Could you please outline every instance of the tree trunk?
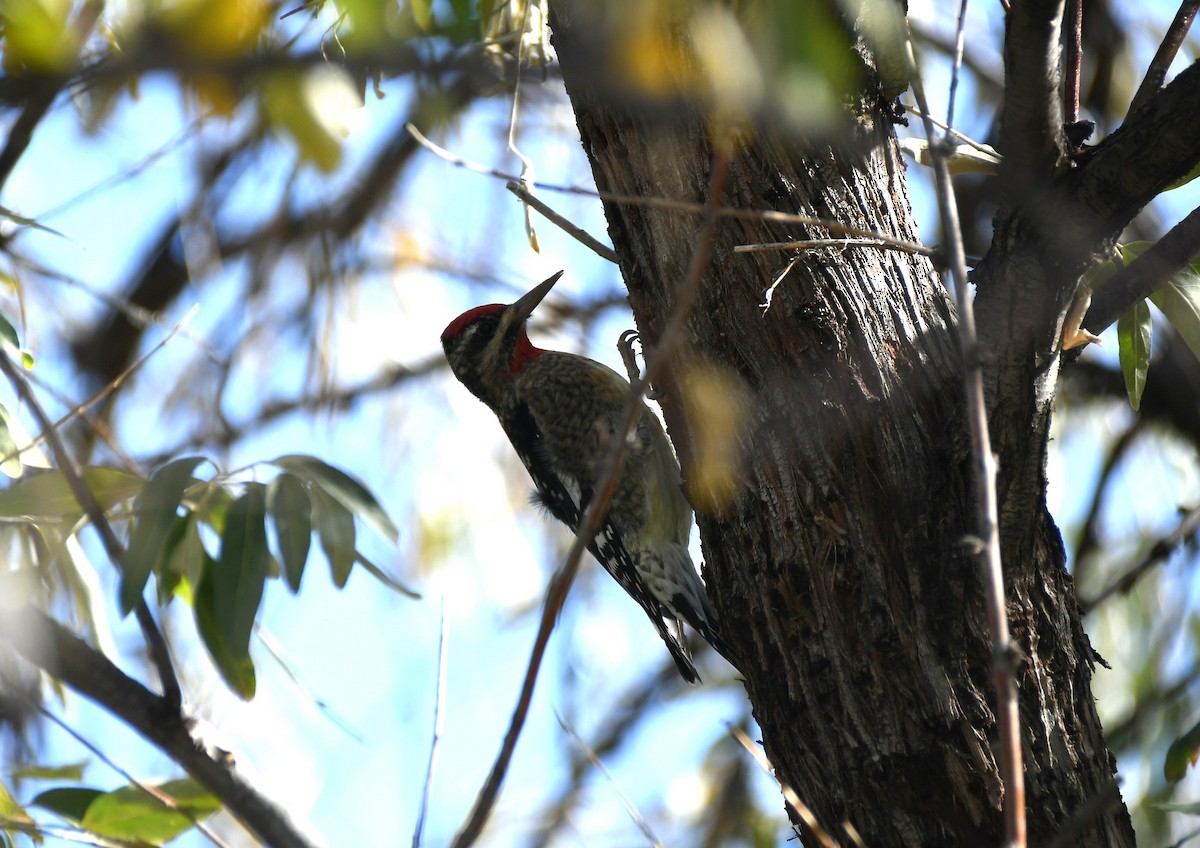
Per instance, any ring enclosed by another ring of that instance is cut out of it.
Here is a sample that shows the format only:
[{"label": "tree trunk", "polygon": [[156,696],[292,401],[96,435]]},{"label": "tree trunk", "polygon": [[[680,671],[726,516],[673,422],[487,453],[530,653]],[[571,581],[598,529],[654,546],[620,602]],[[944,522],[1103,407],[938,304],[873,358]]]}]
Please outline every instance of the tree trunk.
[{"label": "tree trunk", "polygon": [[[977,530],[963,403],[963,374],[951,298],[928,261],[920,256],[863,245],[796,252],[734,253],[736,245],[837,236],[820,227],[722,216],[711,234],[712,254],[665,378],[658,381],[664,415],[684,467],[704,546],[705,576],[776,771],[837,839],[845,822],[870,846],[985,846],[1003,843],[992,677],[993,659],[984,606],[984,583],[971,541]],[[711,123],[694,102],[650,103],[612,85],[620,70],[606,63],[602,27],[584,17],[586,4],[552,4],[554,42],[597,186],[603,192],[704,204],[715,186],[724,206],[802,214],[918,242],[888,103],[880,91],[866,91],[843,133],[815,139],[759,123],[732,144],[725,178]],[[1080,845],[1134,844],[1089,688],[1094,659],[1081,623],[1057,530],[1045,508],[1043,468],[1053,374],[1034,403],[1034,381],[1026,371],[1025,403],[991,408],[991,427],[1001,431],[1001,504],[1009,614],[1017,651],[1030,843],[1045,844],[1069,825],[1081,824]],[[607,201],[609,230],[648,357],[653,357],[698,245],[702,218],[693,212]],[[734,406],[740,465],[730,493],[704,491],[703,440],[710,418],[727,417]],[[1071,299],[1057,289],[1047,299],[1044,335],[1052,335]],[[715,376],[729,402],[715,405],[702,385]],[[795,264],[764,305],[764,292],[794,259]],[[985,356],[994,400],[998,365]],[[1040,350],[1058,351],[1053,337]]]}]

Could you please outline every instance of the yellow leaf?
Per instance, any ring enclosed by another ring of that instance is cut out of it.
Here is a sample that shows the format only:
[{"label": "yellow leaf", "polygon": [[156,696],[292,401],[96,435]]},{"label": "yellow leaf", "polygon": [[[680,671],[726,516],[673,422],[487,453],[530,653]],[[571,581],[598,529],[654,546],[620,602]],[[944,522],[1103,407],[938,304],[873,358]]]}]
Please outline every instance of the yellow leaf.
[{"label": "yellow leaf", "polygon": [[737,495],[742,479],[743,453],[741,437],[747,426],[750,393],[734,372],[703,363],[695,363],[688,368],[684,380],[689,425],[692,435],[693,450],[690,466],[687,470],[687,485],[689,498],[698,511],[719,516]]},{"label": "yellow leaf", "polygon": [[64,72],[73,63],[78,51],[78,38],[66,23],[70,5],[69,0],[0,0],[0,19],[3,23],[4,43],[4,67],[8,73],[17,73],[23,67],[45,72]]},{"label": "yellow leaf", "polygon": [[157,24],[172,36],[177,45],[191,55],[219,59],[232,58],[245,54],[254,48],[262,31],[268,22],[270,10],[266,0],[178,0],[164,8],[158,17]]}]

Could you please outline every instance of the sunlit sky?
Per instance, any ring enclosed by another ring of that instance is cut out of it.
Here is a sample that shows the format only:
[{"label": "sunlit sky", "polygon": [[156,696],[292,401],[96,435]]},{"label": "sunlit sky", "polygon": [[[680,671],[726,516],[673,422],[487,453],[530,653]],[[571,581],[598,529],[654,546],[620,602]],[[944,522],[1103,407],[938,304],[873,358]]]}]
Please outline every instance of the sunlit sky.
[{"label": "sunlit sky", "polygon": [[[189,613],[177,603],[167,616],[191,703],[217,744],[236,753],[239,767],[327,845],[392,846],[409,841],[416,816],[431,735],[441,608],[445,608],[449,675],[443,702],[445,732],[433,785],[426,845],[444,844],[464,817],[500,745],[536,628],[535,617],[521,614],[540,604],[546,578],[565,550],[568,536],[527,505],[514,458],[490,412],[442,373],[328,419],[289,418],[238,444],[223,464],[228,471],[289,452],[310,452],[360,477],[398,520],[402,536],[398,550],[363,529],[364,552],[425,594],[421,602],[398,597],[361,572],[341,592],[314,566],[298,599],[276,584],[268,588],[261,628],[302,684],[296,685],[260,642],[252,646],[259,674],[258,696],[248,705],[227,692],[194,639]],[[553,297],[572,300],[600,298],[619,291],[619,273],[543,220],[537,224],[541,253],[530,251],[519,205],[499,181],[425,155],[367,238],[380,256],[400,259],[361,279],[334,304],[332,378],[349,383],[372,374],[381,363],[419,364],[440,353],[437,336],[452,316],[477,303],[507,300],[558,269],[568,270]],[[114,290],[138,264],[159,223],[188,196],[196,148],[186,141],[116,186],[59,207],[186,134],[190,118],[165,80],[148,79],[97,136],[85,137],[68,104],[53,111],[9,182],[0,203],[64,234],[22,233],[19,245],[55,268],[103,290]],[[562,777],[572,744],[554,717],[566,715],[585,737],[620,695],[665,661],[661,645],[642,615],[592,563],[564,613],[487,845],[511,845],[528,838]],[[644,811],[695,814],[695,778],[710,747],[729,744],[726,725],[744,714],[744,696],[738,688],[710,686],[684,701],[658,706],[610,766],[621,788]],[[145,455],[176,445],[198,424],[159,409],[166,393],[180,391],[179,361],[196,343],[180,335],[148,365],[118,421]],[[64,284],[26,291],[27,332],[41,376],[70,393],[79,392],[60,350],[40,344],[53,327],[76,327],[99,307],[92,293]],[[520,145],[546,183],[591,183],[565,99],[530,112]],[[227,395],[226,416],[237,422],[251,400],[293,394],[305,385],[307,360],[290,339],[246,351]],[[57,712],[123,767],[143,779],[177,777],[179,769],[85,701],[71,697]],[[216,284],[190,289],[166,318],[171,323],[197,305],[190,333],[202,338],[253,320],[255,308],[232,301],[243,267],[224,268]],[[520,166],[504,149],[509,105],[495,99],[477,107],[439,143],[468,158],[512,172]],[[1086,438],[1058,430],[1051,501],[1064,526],[1077,519],[1097,469]],[[621,845],[637,838],[612,785],[599,777],[589,782],[587,813],[558,844]],[[393,83],[354,116],[341,179],[398,124],[408,94]],[[611,310],[584,339],[573,324],[556,334],[538,333],[543,346],[577,349],[622,370],[612,342],[633,321],[625,310]],[[1172,503],[1195,497],[1198,485],[1191,457],[1148,457],[1141,483]],[[56,728],[47,727],[42,759],[46,764],[92,758],[85,782],[108,789],[124,781]],[[241,190],[233,209],[246,222],[271,214],[261,199],[275,197],[291,166],[282,155],[272,175]],[[557,210],[603,240],[606,227],[597,201],[549,195]],[[426,263],[489,269],[505,288],[474,284],[422,266]],[[992,115],[974,115],[969,84],[959,95],[959,127],[982,137]],[[304,267],[295,265],[295,282],[275,287],[272,304],[279,308],[308,297]],[[137,671],[137,628],[113,621],[125,668]],[[937,241],[928,192],[917,178],[912,192],[926,241]],[[1196,205],[1197,193],[1180,191],[1163,203],[1164,217],[1178,217]],[[914,2],[912,15],[928,20],[953,4]],[[1120,422],[1067,415],[1068,422],[1103,430]],[[97,555],[97,579],[110,590],[116,585],[111,567]],[[705,679],[728,679],[730,670],[711,657]],[[1140,4],[1162,27],[1168,4]],[[995,44],[980,21],[972,24],[974,41]],[[935,110],[944,109],[944,85],[929,87]],[[1126,775],[1135,790],[1151,779],[1144,770]],[[1115,339],[1107,339],[1095,356],[1115,356]],[[312,175],[313,203],[327,189]],[[763,776],[758,789],[771,800],[770,780]],[[179,844],[206,844],[190,835]]]}]

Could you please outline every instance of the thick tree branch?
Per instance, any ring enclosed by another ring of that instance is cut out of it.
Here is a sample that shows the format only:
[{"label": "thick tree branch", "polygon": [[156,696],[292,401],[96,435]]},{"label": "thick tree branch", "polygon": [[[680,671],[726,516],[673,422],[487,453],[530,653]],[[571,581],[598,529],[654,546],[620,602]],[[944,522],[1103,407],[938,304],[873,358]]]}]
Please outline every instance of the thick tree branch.
[{"label": "thick tree branch", "polygon": [[1129,111],[1131,115],[1160,90],[1168,70],[1184,41],[1200,5],[1199,0],[1183,0],[1172,23],[1162,41],[1141,83],[1130,104]]},{"label": "thick tree branch", "polygon": [[1200,207],[1190,213],[1142,255],[1116,273],[1094,292],[1091,305],[1085,317],[1084,328],[1097,334],[1117,320],[1126,310],[1164,286],[1200,252]]},{"label": "thick tree branch", "polygon": [[999,148],[1004,158],[1001,168],[1002,184],[1007,185],[1011,196],[1017,196],[1027,186],[1045,186],[1059,164],[1066,146],[1060,95],[1060,32],[1063,10],[1063,0],[1047,3],[1017,3],[1007,17],[1004,48],[1005,70],[1005,92],[1000,131]]},{"label": "thick tree branch", "polygon": [[1116,238],[1140,210],[1167,187],[1190,171],[1200,160],[1200,62],[1185,70],[1114,133],[1102,142],[1067,181],[1074,211],[1064,210],[1056,218],[1062,223],[1063,244],[1078,254],[1081,265],[1097,247]]},{"label": "thick tree branch", "polygon": [[73,690],[89,698],[120,719],[169,756],[209,790],[257,837],[274,848],[309,848],[313,844],[295,828],[282,811],[236,774],[228,760],[212,757],[189,733],[187,721],[151,691],[127,676],[105,656],[89,646],[41,611],[29,606],[0,611],[0,638],[7,642],[24,658]]}]

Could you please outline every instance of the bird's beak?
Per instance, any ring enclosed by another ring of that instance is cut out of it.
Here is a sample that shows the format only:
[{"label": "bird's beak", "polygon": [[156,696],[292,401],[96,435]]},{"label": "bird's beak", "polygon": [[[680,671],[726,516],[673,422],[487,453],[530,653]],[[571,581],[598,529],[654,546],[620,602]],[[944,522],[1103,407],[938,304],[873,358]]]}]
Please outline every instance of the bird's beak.
[{"label": "bird's beak", "polygon": [[522,322],[527,319],[548,293],[564,272],[560,270],[544,281],[510,305],[515,321]]}]

